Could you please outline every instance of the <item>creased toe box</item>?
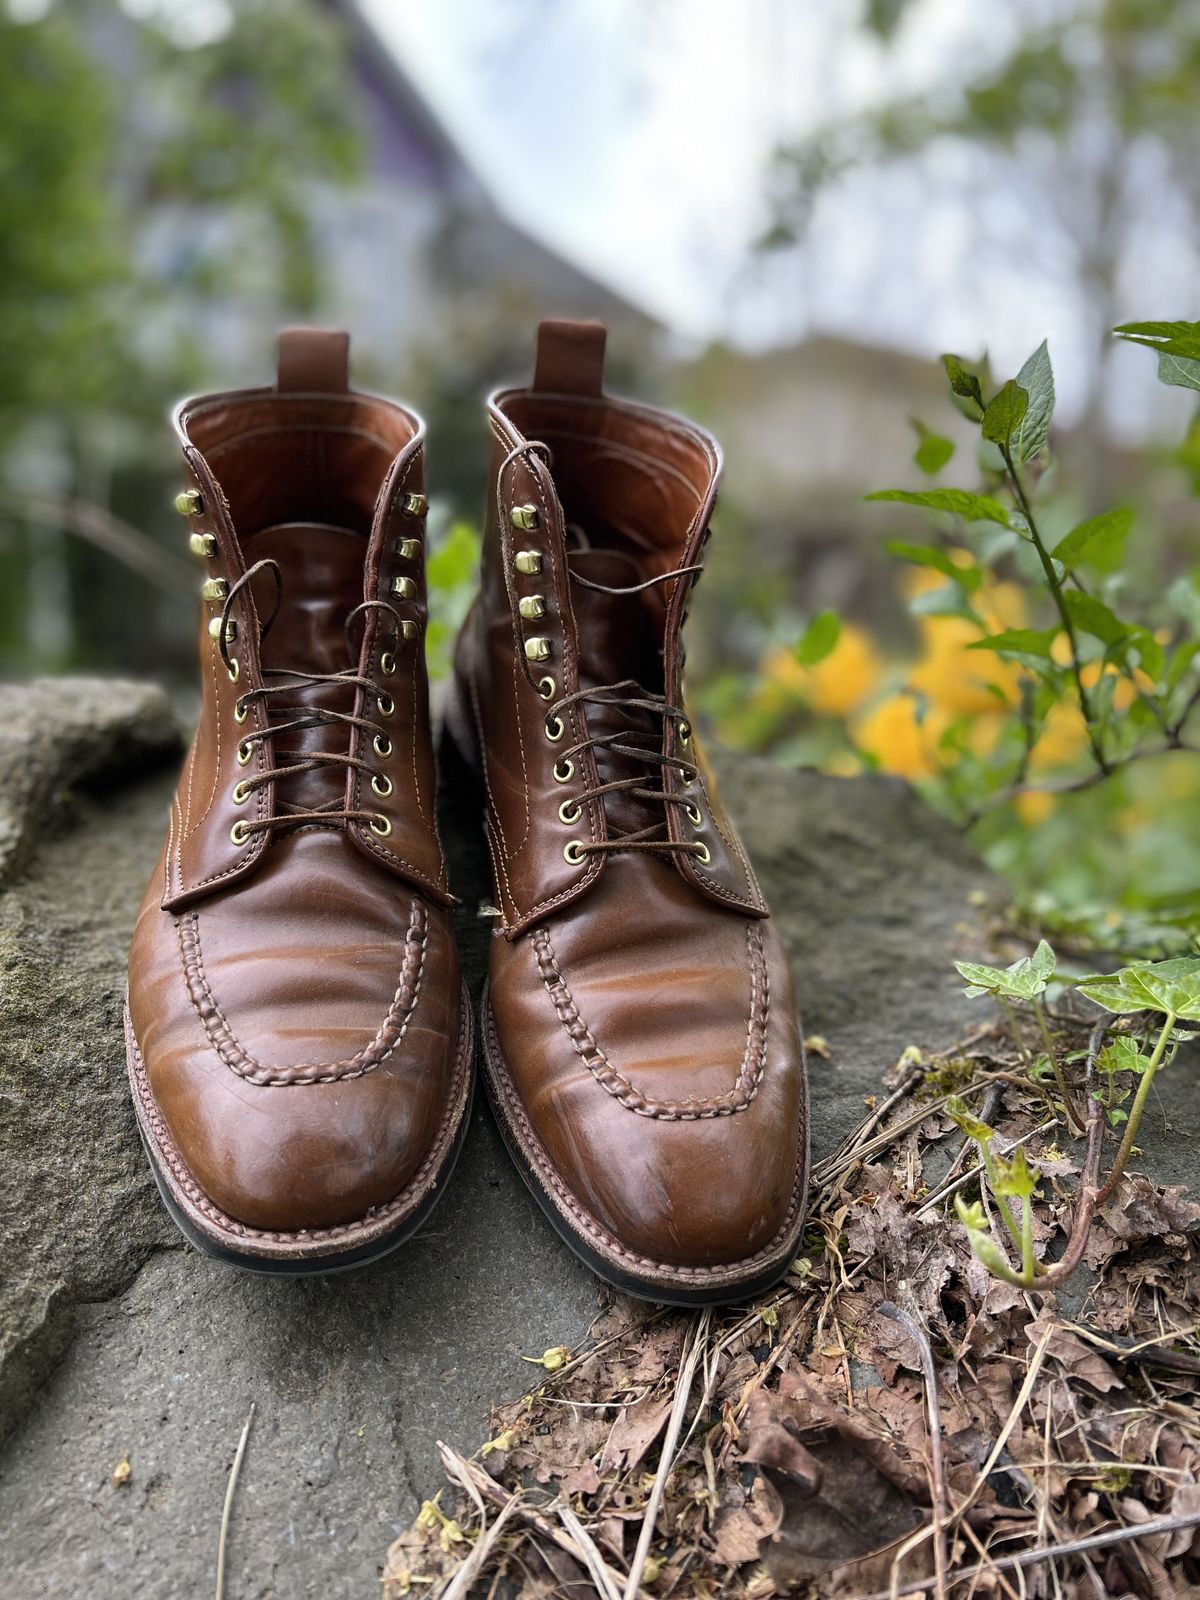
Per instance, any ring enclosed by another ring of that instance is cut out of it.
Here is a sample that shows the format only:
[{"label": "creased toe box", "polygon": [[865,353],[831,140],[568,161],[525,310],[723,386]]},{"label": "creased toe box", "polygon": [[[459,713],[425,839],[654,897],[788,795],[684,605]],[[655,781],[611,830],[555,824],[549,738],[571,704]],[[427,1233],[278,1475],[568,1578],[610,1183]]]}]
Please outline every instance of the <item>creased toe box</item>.
[{"label": "creased toe box", "polygon": [[131,962],[130,1019],[153,1104],[167,1134],[159,1158],[179,1163],[207,1201],[239,1225],[287,1233],[328,1229],[357,1220],[396,1199],[435,1157],[453,1111],[455,1065],[461,1053],[461,983],[447,914],[411,892],[364,898],[333,879],[314,895],[312,861],[303,898],[267,893],[269,877],[174,916],[149,905],[139,920]]},{"label": "creased toe box", "polygon": [[569,1224],[584,1236],[604,1234],[618,1255],[680,1269],[716,1269],[787,1251],[800,1225],[806,1177],[807,1135],[803,1057],[784,956],[772,931],[761,922],[721,917],[703,940],[674,939],[667,963],[661,943],[628,931],[616,947],[543,928],[492,965],[494,1039],[528,1129],[549,1160],[542,1178]]}]

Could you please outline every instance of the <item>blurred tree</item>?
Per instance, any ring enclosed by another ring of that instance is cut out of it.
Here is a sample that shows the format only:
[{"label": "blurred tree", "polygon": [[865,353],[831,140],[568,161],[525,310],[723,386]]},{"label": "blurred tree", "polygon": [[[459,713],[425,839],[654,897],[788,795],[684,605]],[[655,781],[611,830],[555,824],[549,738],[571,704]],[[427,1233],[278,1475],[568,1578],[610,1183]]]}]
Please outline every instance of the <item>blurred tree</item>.
[{"label": "blurred tree", "polygon": [[310,221],[315,184],[352,181],[359,169],[360,145],[347,86],[346,45],[337,16],[315,0],[244,0],[178,7],[163,0],[62,0],[26,22],[14,7],[0,13],[0,352],[0,645],[10,660],[69,655],[72,630],[37,634],[38,586],[56,611],[72,611],[71,589],[87,588],[86,618],[102,616],[106,566],[61,537],[66,529],[165,582],[164,558],[133,529],[148,506],[147,462],[161,460],[160,415],[170,396],[208,378],[208,347],[235,338],[257,311],[265,319],[312,313],[321,287]]},{"label": "blurred tree", "polygon": [[[982,225],[981,197],[998,188],[1019,197],[1026,225],[1014,224],[1012,207],[1006,211],[1006,246],[1028,261],[1068,272],[1083,294],[1093,361],[1081,435],[1088,443],[1095,497],[1104,500],[1109,453],[1104,381],[1113,346],[1107,332],[1122,318],[1122,283],[1136,281],[1148,238],[1163,237],[1174,227],[1192,248],[1200,228],[1200,169],[1194,158],[1200,130],[1200,7],[1171,0],[1068,0],[1049,7],[1039,2],[980,11],[980,30],[1015,40],[1000,59],[967,78],[828,126],[777,153],[772,222],[762,244],[777,251],[792,248],[803,238],[817,194],[856,167],[918,156],[941,141],[960,140],[990,164],[968,163],[965,180],[971,192],[963,211]],[[903,22],[908,0],[868,0],[862,21],[882,38],[891,38]]]}]

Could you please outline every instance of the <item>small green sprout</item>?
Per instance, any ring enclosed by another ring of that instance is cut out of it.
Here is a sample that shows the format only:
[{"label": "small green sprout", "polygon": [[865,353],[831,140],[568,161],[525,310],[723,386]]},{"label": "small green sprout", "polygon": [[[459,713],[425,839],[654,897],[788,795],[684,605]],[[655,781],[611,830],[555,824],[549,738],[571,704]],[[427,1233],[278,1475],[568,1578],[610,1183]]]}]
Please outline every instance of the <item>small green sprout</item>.
[{"label": "small green sprout", "polygon": [[[1021,1288],[1032,1288],[1041,1269],[1034,1256],[1032,1230],[1033,1215],[1032,1202],[1037,1186],[1036,1176],[1029,1169],[1023,1148],[1017,1147],[1007,1159],[991,1150],[996,1131],[972,1115],[961,1100],[952,1097],[945,1108],[965,1135],[979,1146],[986,1181],[998,1213],[1020,1256],[1020,1271],[1013,1270],[993,1237],[984,1210],[978,1202],[968,1203],[956,1195],[956,1213],[967,1231],[973,1253],[994,1276]],[[1021,1213],[1019,1223],[1009,1202],[1018,1201]]]},{"label": "small green sprout", "polygon": [[[1049,1027],[1042,998],[1055,973],[1057,960],[1052,947],[1043,938],[1031,956],[1021,958],[1005,969],[956,960],[955,966],[968,985],[965,991],[968,997],[992,996],[1004,1012],[1014,1038],[1024,1055],[1030,1076],[1036,1078],[1048,1071],[1053,1078],[1069,1119],[1078,1131],[1083,1131],[1083,1125],[1066,1084],[1062,1064]],[[1033,1061],[1024,1045],[1014,1003],[1028,1004],[1033,1010],[1046,1055]]]}]

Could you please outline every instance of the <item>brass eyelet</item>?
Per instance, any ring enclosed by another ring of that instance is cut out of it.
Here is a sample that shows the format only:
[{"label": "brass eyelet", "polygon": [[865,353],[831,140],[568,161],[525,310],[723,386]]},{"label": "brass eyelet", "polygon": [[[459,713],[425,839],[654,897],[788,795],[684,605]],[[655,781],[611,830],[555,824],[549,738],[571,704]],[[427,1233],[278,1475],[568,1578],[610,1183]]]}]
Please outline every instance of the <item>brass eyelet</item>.
[{"label": "brass eyelet", "polygon": [[236,755],[237,764],[242,767],[247,766],[253,757],[253,748],[248,744],[243,742],[238,748]]},{"label": "brass eyelet", "polygon": [[557,686],[555,680],[552,676],[547,675],[538,680],[537,690],[542,699],[550,700],[554,698],[557,692]]},{"label": "brass eyelet", "polygon": [[574,800],[568,799],[562,802],[558,810],[559,819],[565,824],[572,825],[579,820],[582,814],[581,807]]},{"label": "brass eyelet", "polygon": [[686,815],[694,827],[702,826],[703,818],[699,808],[690,803],[685,806]]},{"label": "brass eyelet", "polygon": [[385,775],[379,774],[371,776],[371,788],[379,797],[386,797],[392,793],[393,787],[391,780]]},{"label": "brass eyelet", "polygon": [[563,737],[565,730],[565,725],[558,716],[547,719],[545,726],[546,736],[552,742],[557,742]]},{"label": "brass eyelet", "polygon": [[370,822],[369,826],[373,832],[382,837],[390,835],[392,831],[391,820],[382,814],[377,814]]},{"label": "brass eyelet", "polygon": [[678,734],[679,742],[682,747],[686,747],[690,742],[691,731],[689,722],[685,720],[679,723],[678,728]]},{"label": "brass eyelet", "polygon": [[566,861],[573,866],[582,864],[585,858],[582,846],[578,840],[571,840],[564,848],[563,854]]},{"label": "brass eyelet", "polygon": [[574,772],[574,763],[568,758],[560,758],[553,766],[553,776],[555,781],[560,784],[568,783]]},{"label": "brass eyelet", "polygon": [[249,826],[243,820],[237,820],[230,829],[230,837],[233,843],[238,846],[245,844],[249,836]]},{"label": "brass eyelet", "polygon": [[238,658],[232,658],[227,666],[227,670],[230,681],[234,683],[238,682],[240,673],[240,668]]},{"label": "brass eyelet", "polygon": [[382,653],[380,660],[380,666],[384,675],[394,675],[397,666],[395,654],[389,650]]},{"label": "brass eyelet", "polygon": [[394,714],[395,708],[395,703],[390,695],[385,694],[377,697],[377,707],[380,714],[385,718],[389,718]]},{"label": "brass eyelet", "polygon": [[391,741],[386,735],[376,735],[373,740],[373,748],[376,754],[382,758],[389,757],[392,753],[393,746]]},{"label": "brass eyelet", "polygon": [[240,697],[234,706],[234,719],[236,723],[243,724],[247,720],[248,714],[248,707]]},{"label": "brass eyelet", "polygon": [[706,865],[711,861],[711,856],[707,846],[700,842],[694,854],[696,859],[702,864]]},{"label": "brass eyelet", "polygon": [[249,799],[252,791],[251,791],[246,781],[239,781],[234,787],[232,794],[233,801],[237,805],[245,804]]}]

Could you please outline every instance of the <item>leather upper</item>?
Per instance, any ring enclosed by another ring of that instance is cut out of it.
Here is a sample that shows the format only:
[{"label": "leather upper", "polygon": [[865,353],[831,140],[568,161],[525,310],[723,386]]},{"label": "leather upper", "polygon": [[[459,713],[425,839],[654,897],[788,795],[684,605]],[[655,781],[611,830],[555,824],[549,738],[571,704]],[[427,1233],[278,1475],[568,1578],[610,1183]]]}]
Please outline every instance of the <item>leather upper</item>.
[{"label": "leather upper", "polygon": [[601,393],[603,329],[552,322],[541,326],[534,387],[497,393],[488,409],[494,446],[480,597],[459,638],[454,723],[483,768],[499,915],[490,953],[488,1051],[514,1092],[505,1110],[531,1166],[570,1227],[635,1273],[700,1273],[786,1251],[801,1223],[807,1145],[803,1058],[787,962],[744,850],[724,809],[681,702],[682,626],[707,537],[721,463],[715,443],[690,422]]},{"label": "leather upper", "polygon": [[169,832],[138,918],[130,956],[129,1021],[148,1084],[157,1157],[194,1209],[196,1226],[295,1235],[349,1228],[414,1185],[434,1181],[427,1168],[465,1104],[463,995],[435,814],[435,785],[424,658],[423,425],[409,410],[347,389],[345,336],[298,329],[281,335],[278,387],[210,396],[181,405],[176,418],[192,497],[182,505],[205,584],[199,638],[203,695],[199,723],[172,806]]}]

